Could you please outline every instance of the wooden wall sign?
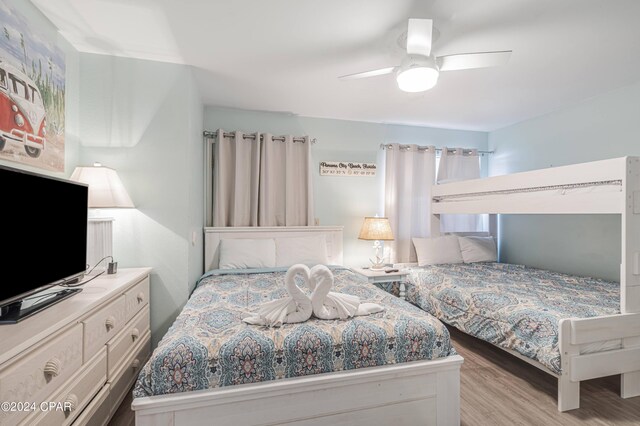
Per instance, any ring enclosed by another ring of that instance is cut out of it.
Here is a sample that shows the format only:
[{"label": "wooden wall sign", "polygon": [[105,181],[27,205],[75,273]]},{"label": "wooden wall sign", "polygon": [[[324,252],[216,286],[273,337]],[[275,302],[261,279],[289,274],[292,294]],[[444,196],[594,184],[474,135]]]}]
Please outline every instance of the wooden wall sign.
[{"label": "wooden wall sign", "polygon": [[320,176],[371,176],[375,176],[377,168],[375,163],[347,162],[323,161],[320,164]]}]

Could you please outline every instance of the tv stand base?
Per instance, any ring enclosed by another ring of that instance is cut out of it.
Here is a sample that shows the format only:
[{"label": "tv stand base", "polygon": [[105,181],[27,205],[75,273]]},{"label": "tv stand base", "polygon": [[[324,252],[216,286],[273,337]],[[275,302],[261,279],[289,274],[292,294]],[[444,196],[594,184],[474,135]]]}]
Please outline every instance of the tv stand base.
[{"label": "tv stand base", "polygon": [[34,294],[24,299],[0,306],[0,325],[5,324],[14,324],[73,295],[78,293],[83,290],[79,288],[68,288],[55,291],[48,291],[46,290],[41,293]]}]

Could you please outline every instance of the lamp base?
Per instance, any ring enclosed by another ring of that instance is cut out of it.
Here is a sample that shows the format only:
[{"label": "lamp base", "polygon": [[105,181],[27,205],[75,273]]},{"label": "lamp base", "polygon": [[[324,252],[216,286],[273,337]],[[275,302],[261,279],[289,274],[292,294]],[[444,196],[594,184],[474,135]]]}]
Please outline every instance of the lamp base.
[{"label": "lamp base", "polygon": [[[99,218],[93,217],[88,220],[87,254],[87,262],[90,267],[96,266],[98,262],[104,258],[113,255],[112,241],[113,231],[113,218]],[[108,268],[100,266],[96,270],[104,270]]]},{"label": "lamp base", "polygon": [[375,255],[374,259],[369,259],[372,265],[371,264],[370,270],[377,271],[383,270],[386,266],[383,260],[383,257],[380,256],[380,252],[381,248],[382,245],[380,241],[375,241],[374,243]]},{"label": "lamp base", "polygon": [[386,267],[386,265],[384,264],[372,264],[369,269],[375,271],[381,271],[385,269]]}]

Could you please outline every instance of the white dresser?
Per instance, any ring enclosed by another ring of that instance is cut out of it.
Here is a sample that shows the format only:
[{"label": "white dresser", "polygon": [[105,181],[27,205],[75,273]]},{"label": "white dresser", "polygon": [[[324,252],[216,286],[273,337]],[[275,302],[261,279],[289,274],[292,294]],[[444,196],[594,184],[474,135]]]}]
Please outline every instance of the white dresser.
[{"label": "white dresser", "polygon": [[103,425],[107,423],[129,390],[150,353],[149,278],[150,268],[120,269],[117,274],[101,276],[82,287],[83,291],[17,324],[0,326],[0,425]]}]

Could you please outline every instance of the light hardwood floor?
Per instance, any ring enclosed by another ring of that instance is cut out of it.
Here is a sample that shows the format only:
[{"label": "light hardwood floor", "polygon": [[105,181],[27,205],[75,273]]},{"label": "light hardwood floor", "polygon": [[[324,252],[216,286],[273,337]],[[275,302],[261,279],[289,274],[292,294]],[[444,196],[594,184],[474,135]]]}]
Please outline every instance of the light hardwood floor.
[{"label": "light hardwood floor", "polygon": [[[616,376],[584,382],[581,387],[581,409],[563,413],[558,413],[556,396],[557,388],[557,379],[491,345],[450,328],[454,347],[465,359],[461,374],[461,426],[509,426],[518,425],[545,426],[560,425],[564,426],[581,425],[640,425],[640,397],[624,400],[619,397],[620,378]],[[134,424],[133,412],[130,410],[131,398],[130,394],[123,402],[110,424],[112,426],[130,426]]]},{"label": "light hardwood floor", "polygon": [[640,425],[640,397],[624,400],[619,397],[620,377],[616,376],[582,382],[581,389],[581,408],[563,413],[557,412],[557,379],[489,344],[450,328],[455,348],[465,360],[462,366],[461,377],[461,422],[462,426],[560,425],[564,426],[581,425]]},{"label": "light hardwood floor", "polygon": [[132,394],[133,388],[130,390],[111,420],[108,426],[132,426],[135,424],[135,420],[134,413],[131,409],[132,398]]}]

